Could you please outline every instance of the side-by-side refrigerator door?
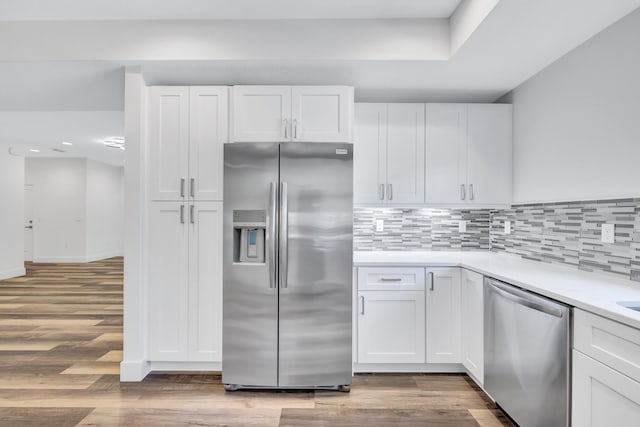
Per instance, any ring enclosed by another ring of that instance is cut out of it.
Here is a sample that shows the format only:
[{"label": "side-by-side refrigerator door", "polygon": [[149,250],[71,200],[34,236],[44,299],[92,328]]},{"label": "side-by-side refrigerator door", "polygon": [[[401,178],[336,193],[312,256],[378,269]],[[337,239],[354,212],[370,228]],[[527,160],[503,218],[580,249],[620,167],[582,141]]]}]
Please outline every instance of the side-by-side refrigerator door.
[{"label": "side-by-side refrigerator door", "polygon": [[279,386],[284,387],[351,385],[352,335],[352,230],[353,226],[352,169],[353,148],[352,144],[310,143],[281,143],[280,258],[280,335]]},{"label": "side-by-side refrigerator door", "polygon": [[223,310],[223,347],[222,380],[224,384],[273,387],[278,385],[277,371],[278,367],[278,296],[276,263],[277,223],[277,195],[279,179],[279,145],[272,143],[239,143],[224,145],[224,187]]}]

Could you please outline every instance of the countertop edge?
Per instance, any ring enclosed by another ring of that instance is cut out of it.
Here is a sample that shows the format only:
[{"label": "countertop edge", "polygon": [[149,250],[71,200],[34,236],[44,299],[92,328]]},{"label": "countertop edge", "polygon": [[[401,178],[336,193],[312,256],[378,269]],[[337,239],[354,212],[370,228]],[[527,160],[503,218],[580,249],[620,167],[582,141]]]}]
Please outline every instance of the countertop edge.
[{"label": "countertop edge", "polygon": [[[381,260],[356,261],[352,262],[354,267],[379,267],[383,266],[398,267],[460,267],[513,285],[546,297],[609,319],[633,328],[640,329],[640,316],[634,317],[635,312],[624,313],[624,310],[630,310],[621,306],[613,307],[613,310],[606,307],[595,305],[587,300],[560,292],[555,292],[547,288],[542,288],[530,282],[523,281],[517,278],[506,276],[489,268],[483,267],[459,260],[445,261],[441,260],[433,261],[426,260],[422,261],[403,261],[398,259],[390,261]],[[481,256],[488,257],[504,256],[485,252],[481,252]],[[529,269],[533,261],[521,260]],[[559,266],[569,274],[571,273],[570,267]],[[473,252],[462,252],[467,256],[473,256]],[[509,262],[517,262],[514,256]],[[613,277],[611,281],[621,281]],[[398,252],[393,252],[394,256],[398,256]],[[601,284],[603,288],[609,285]],[[575,272],[576,277],[581,273]],[[594,274],[596,278],[598,273],[587,273]],[[439,258],[445,254],[438,254]],[[638,291],[640,301],[640,287]],[[546,263],[540,266],[548,266]]]}]

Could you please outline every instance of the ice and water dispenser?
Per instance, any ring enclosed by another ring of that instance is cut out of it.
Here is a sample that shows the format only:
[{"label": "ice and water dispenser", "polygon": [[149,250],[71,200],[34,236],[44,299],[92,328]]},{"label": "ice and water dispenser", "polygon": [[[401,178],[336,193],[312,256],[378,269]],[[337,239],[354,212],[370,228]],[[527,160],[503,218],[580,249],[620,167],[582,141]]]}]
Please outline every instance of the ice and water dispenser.
[{"label": "ice and water dispenser", "polygon": [[265,263],[265,241],[266,219],[266,211],[262,210],[233,210],[233,217],[234,239],[234,263]]}]

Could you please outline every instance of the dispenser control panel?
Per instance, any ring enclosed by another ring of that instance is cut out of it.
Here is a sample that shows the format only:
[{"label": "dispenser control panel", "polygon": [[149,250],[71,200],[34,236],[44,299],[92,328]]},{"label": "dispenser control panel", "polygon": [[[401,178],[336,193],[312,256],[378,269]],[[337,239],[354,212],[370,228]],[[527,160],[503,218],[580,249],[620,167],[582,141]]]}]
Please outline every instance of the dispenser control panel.
[{"label": "dispenser control panel", "polygon": [[266,220],[266,211],[262,210],[233,210],[233,216],[234,238],[234,262],[239,263],[265,263],[265,242]]}]

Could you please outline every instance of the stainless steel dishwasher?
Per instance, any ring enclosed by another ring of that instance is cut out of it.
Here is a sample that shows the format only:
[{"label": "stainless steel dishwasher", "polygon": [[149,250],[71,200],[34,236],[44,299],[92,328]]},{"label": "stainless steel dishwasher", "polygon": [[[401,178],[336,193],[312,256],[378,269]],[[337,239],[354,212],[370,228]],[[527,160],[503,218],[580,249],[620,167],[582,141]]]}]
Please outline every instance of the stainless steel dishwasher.
[{"label": "stainless steel dishwasher", "polygon": [[485,364],[485,375],[484,386],[487,392],[506,413],[522,427],[557,427],[570,425],[570,307],[493,279],[485,278],[484,294],[485,308],[484,312],[485,332],[484,346]]}]

